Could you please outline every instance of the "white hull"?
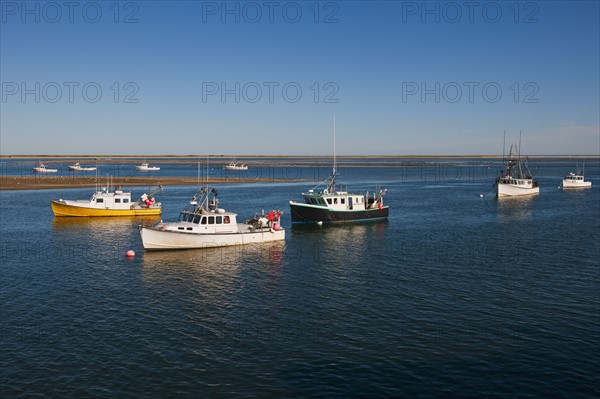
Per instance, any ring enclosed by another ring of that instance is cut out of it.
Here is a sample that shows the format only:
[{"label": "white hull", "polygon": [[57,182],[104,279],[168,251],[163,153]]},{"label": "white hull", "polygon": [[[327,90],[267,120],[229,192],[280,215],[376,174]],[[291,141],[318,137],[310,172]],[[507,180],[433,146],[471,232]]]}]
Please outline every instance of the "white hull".
[{"label": "white hull", "polygon": [[562,184],[564,189],[588,188],[592,187],[592,182],[576,182],[564,180]]},{"label": "white hull", "polygon": [[141,227],[141,236],[144,249],[151,250],[192,249],[241,245],[256,243],[262,243],[283,240],[285,239],[285,230],[283,229],[276,231],[270,228],[260,228],[252,231],[250,226],[245,224],[238,224],[238,232],[206,234],[183,231],[161,230],[160,227]]},{"label": "white hull", "polygon": [[135,166],[136,170],[141,171],[156,171],[160,170],[160,167],[149,167]]},{"label": "white hull", "polygon": [[58,169],[54,169],[40,168],[33,168],[33,172],[38,173],[57,173],[58,171]]},{"label": "white hull", "polygon": [[539,194],[540,188],[538,187],[529,187],[517,186],[509,184],[505,184],[499,183],[497,186],[497,196],[500,197],[521,196]]},{"label": "white hull", "polygon": [[69,170],[76,171],[94,171],[98,168],[94,167],[81,167],[69,166]]}]

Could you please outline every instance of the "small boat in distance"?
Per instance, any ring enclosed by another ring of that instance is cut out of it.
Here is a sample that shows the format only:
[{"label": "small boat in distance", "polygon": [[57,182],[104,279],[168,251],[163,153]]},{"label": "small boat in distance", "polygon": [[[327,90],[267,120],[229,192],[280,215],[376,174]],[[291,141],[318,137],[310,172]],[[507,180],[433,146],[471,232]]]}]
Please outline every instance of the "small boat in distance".
[{"label": "small boat in distance", "polygon": [[83,167],[79,164],[81,163],[75,163],[74,165],[70,165],[69,168],[69,170],[74,171],[93,171],[97,170],[97,167]]},{"label": "small boat in distance", "polygon": [[571,172],[567,175],[566,175],[562,181],[562,185],[563,189],[591,188],[593,182],[585,181],[584,174],[585,162],[581,171],[578,170],[576,174]]},{"label": "small boat in distance", "polygon": [[[334,156],[333,173],[322,183],[302,194],[305,202],[289,201],[292,223],[315,223],[319,224],[341,222],[370,221],[387,219],[390,207],[384,204],[383,199],[387,189],[383,190],[377,189],[371,197],[368,192],[364,194],[354,194],[342,190],[342,184],[337,192],[336,185],[337,169],[335,149],[335,117],[334,120]],[[324,183],[328,186],[320,191],[314,191]]]},{"label": "small boat in distance", "polygon": [[244,223],[237,223],[237,214],[230,212],[218,207],[219,202],[217,190],[213,187],[203,186],[179,215],[178,221],[166,223],[161,222],[153,226],[140,225],[140,231],[143,247],[147,250],[160,250],[193,249],[239,245],[277,241],[285,239],[285,231],[280,224],[281,211],[272,211],[266,215],[257,215]]},{"label": "small boat in distance", "polygon": [[132,202],[130,192],[125,192],[119,187],[112,192],[108,183],[106,187],[97,188],[92,196],[89,200],[52,200],[51,205],[54,215],[58,217],[108,217],[131,216],[159,216],[161,213],[161,202],[155,202],[154,195],[159,192],[164,188],[159,184],[148,192],[143,194],[138,201]]},{"label": "small boat in distance", "polygon": [[38,166],[35,167],[31,170],[35,173],[57,173],[58,171],[58,169],[47,168],[43,163],[39,163]]},{"label": "small boat in distance", "polygon": [[244,164],[240,163],[237,163],[234,158],[229,164],[228,164],[224,166],[224,169],[227,170],[231,170],[244,171],[248,170],[248,166]]},{"label": "small boat in distance", "polygon": [[495,189],[497,197],[506,197],[539,194],[540,189],[537,182],[533,178],[528,166],[527,161],[521,161],[520,148],[521,139],[520,138],[517,155],[514,154],[515,145],[511,145],[507,162],[506,169],[502,170],[499,177],[495,179]]},{"label": "small boat in distance", "polygon": [[144,162],[140,165],[136,165],[135,168],[136,170],[141,171],[156,171],[160,170],[160,167],[154,166],[148,166],[150,165],[146,162]]}]

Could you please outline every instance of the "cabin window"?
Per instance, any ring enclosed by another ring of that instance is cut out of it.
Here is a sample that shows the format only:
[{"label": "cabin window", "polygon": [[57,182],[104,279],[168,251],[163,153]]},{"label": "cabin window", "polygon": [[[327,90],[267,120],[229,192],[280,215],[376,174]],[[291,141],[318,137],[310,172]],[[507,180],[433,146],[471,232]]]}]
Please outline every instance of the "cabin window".
[{"label": "cabin window", "polygon": [[202,217],[201,222],[202,225],[206,225],[207,223],[207,217]]},{"label": "cabin window", "polygon": [[103,198],[97,198],[96,201],[98,203],[103,203],[103,201],[104,203]]},{"label": "cabin window", "polygon": [[115,203],[121,203],[121,199],[119,198],[115,198]]},{"label": "cabin window", "polygon": [[208,224],[215,224],[215,217],[213,216],[209,216],[208,219],[209,219]]},{"label": "cabin window", "polygon": [[332,203],[332,199],[331,198],[327,198],[327,203],[331,205]]},{"label": "cabin window", "polygon": [[337,204],[338,203],[338,199],[336,198],[334,198],[334,204]]},{"label": "cabin window", "polygon": [[124,198],[122,202],[125,203],[129,203],[129,199],[128,198]]},{"label": "cabin window", "polygon": [[187,227],[187,231],[188,230],[190,231],[194,229],[191,227]]},{"label": "cabin window", "polygon": [[217,216],[216,219],[216,224],[222,224],[222,216]]},{"label": "cabin window", "polygon": [[340,201],[341,204],[345,204],[345,198],[341,198]]},{"label": "cabin window", "polygon": [[199,224],[200,218],[199,214],[198,216],[197,214],[194,218],[193,223],[198,224]]},{"label": "cabin window", "polygon": [[224,216],[224,222],[225,224],[229,224],[230,222],[230,217],[228,216]]},{"label": "cabin window", "polygon": [[184,230],[184,227],[178,227],[178,230]]}]

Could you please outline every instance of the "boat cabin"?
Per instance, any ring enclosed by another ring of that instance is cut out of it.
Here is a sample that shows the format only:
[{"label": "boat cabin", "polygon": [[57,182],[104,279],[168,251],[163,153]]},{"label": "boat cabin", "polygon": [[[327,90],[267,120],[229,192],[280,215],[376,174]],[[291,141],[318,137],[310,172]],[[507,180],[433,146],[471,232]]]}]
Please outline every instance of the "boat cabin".
[{"label": "boat cabin", "polygon": [[378,201],[374,198],[369,198],[362,194],[352,194],[342,191],[331,193],[329,193],[327,189],[320,192],[314,192],[313,190],[308,190],[310,192],[302,194],[306,204],[323,207],[333,210],[342,211],[351,210],[355,211],[359,210],[363,210],[377,206]]},{"label": "boat cabin", "polygon": [[117,190],[113,192],[109,192],[104,186],[101,191],[94,193],[90,201],[92,206],[93,204],[98,208],[121,209],[130,209],[131,205],[131,192],[124,192],[121,190]]},{"label": "boat cabin", "polygon": [[232,233],[238,231],[236,218],[237,214],[231,212],[227,212],[223,209],[218,208],[212,211],[206,211],[196,212],[185,210],[180,213],[178,220],[178,222],[168,227],[169,230],[180,231],[189,231],[199,233]]},{"label": "boat cabin", "polygon": [[498,184],[504,184],[508,185],[521,187],[526,188],[530,188],[535,187],[538,185],[531,179],[521,179],[513,178],[509,176],[505,177],[502,177],[498,178]]},{"label": "boat cabin", "polygon": [[564,180],[570,182],[581,182],[581,184],[584,180],[584,176],[581,176],[570,173],[569,175],[565,176]]}]

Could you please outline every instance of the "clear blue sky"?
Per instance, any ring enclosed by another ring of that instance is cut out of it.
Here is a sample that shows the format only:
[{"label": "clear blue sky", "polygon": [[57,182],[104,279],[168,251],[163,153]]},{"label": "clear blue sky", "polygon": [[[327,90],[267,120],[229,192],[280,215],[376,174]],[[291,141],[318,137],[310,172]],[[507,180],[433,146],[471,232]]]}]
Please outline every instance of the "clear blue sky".
[{"label": "clear blue sky", "polygon": [[507,142],[516,141],[522,129],[524,154],[599,154],[600,14],[598,1],[504,2],[323,2],[196,2],[192,1],[80,2],[70,6],[60,2],[1,2],[0,69],[2,86],[0,154],[242,154],[327,155],[332,153],[333,115],[337,121],[337,153],[346,155],[467,154],[501,154],[503,131],[507,130]]}]

